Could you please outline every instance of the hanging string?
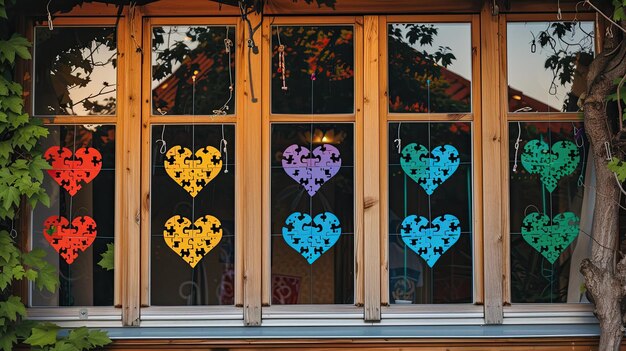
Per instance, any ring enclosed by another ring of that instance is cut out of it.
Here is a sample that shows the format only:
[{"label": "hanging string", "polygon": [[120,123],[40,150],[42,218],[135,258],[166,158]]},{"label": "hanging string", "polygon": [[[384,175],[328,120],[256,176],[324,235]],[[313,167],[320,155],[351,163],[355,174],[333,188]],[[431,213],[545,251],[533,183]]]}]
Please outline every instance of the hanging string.
[{"label": "hanging string", "polygon": [[[164,124],[162,128],[161,138],[156,140],[155,143],[158,144],[156,145],[161,144],[159,151],[160,154],[165,154],[167,150],[167,143],[165,139],[164,138],[165,128],[166,130],[166,125]],[[162,116],[166,114],[168,113],[163,111],[159,108],[157,108],[157,110]]]},{"label": "hanging string", "polygon": [[573,122],[572,122],[574,138],[575,140],[575,145],[580,149],[582,149],[582,162],[581,171],[578,178],[577,184],[579,187],[583,185],[584,179],[584,174],[583,170],[586,163],[586,149],[583,137],[584,132],[584,128],[577,128]]},{"label": "hanging string", "polygon": [[397,137],[398,138],[394,139],[395,146],[396,144],[398,154],[401,154],[402,144],[400,133],[402,122],[399,122],[398,124],[397,133]]},{"label": "hanging string", "polygon": [[[72,228],[73,224],[73,196],[70,196],[69,219],[69,223],[70,229]],[[76,150],[77,128],[77,127],[76,123],[74,126],[73,141],[73,150],[72,154],[75,158]]]},{"label": "hanging string", "polygon": [[49,0],[46,6],[47,15],[48,25],[49,30],[52,31],[54,28],[51,13],[49,9],[49,6],[52,0]]},{"label": "hanging string", "polygon": [[[192,77],[192,150],[194,160],[196,151],[195,146],[195,101],[196,81],[196,77],[197,71],[194,71]],[[195,196],[192,196],[192,222],[195,221]],[[196,227],[194,222],[193,226],[194,230]]]},{"label": "hanging string", "polygon": [[136,0],[135,2],[134,0],[130,2],[129,9],[130,27],[131,39],[132,39],[135,46],[136,52],[140,52],[143,53],[142,47],[139,44],[135,36],[135,20]]},{"label": "hanging string", "polygon": [[14,221],[15,220],[11,219],[11,227],[10,234],[9,234],[12,239],[16,239],[18,234],[16,229],[14,227]]},{"label": "hanging string", "polygon": [[557,0],[557,15],[556,17],[558,21],[561,21],[562,19],[562,13],[560,5],[560,0]]},{"label": "hanging string", "polygon": [[514,162],[513,169],[512,169],[514,173],[517,173],[517,168],[518,164],[517,162],[518,158],[519,144],[521,140],[521,124],[518,120],[517,124],[518,126],[518,135],[516,141],[514,145],[515,151]]},{"label": "hanging string", "polygon": [[286,84],[286,78],[285,55],[285,46],[281,43],[280,34],[280,28],[278,25],[276,29],[277,33],[277,37],[279,46],[278,49],[278,71],[281,75],[282,85],[281,90],[285,91],[289,90]]},{"label": "hanging string", "polygon": [[221,125],[222,138],[220,141],[220,146],[219,144],[220,151],[223,151],[222,157],[224,160],[225,168],[224,172],[225,174],[229,173],[228,166],[228,159],[227,140],[225,139],[224,124]]},{"label": "hanging string", "polygon": [[[229,33],[230,27],[226,26],[226,36],[224,40],[225,50],[226,55],[227,53],[228,63],[229,87],[229,96],[227,100],[223,105],[223,106],[216,110],[213,110],[214,116],[221,116],[226,115],[226,111],[230,108],[228,105],[232,99],[234,90],[234,85],[232,76],[232,72],[231,49],[233,46],[233,42],[229,38]],[[228,142],[225,138],[224,124],[222,122],[221,127],[221,133],[222,137],[219,144],[219,148],[221,155],[222,159],[224,159],[225,167],[224,173],[227,174],[228,172],[228,151],[227,146]]]}]

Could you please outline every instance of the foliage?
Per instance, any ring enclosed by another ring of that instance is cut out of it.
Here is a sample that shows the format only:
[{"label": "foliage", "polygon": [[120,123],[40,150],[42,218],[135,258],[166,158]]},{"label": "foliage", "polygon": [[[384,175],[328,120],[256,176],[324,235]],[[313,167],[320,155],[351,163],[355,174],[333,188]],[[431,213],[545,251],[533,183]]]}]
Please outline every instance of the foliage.
[{"label": "foliage", "polygon": [[114,244],[108,242],[107,246],[107,250],[103,253],[101,255],[101,259],[97,264],[107,271],[110,271],[114,269]]},{"label": "foliage", "polygon": [[31,45],[27,39],[13,32],[7,13],[11,6],[15,5],[15,0],[0,0],[0,350],[10,351],[19,340],[36,348],[46,350],[82,350],[104,345],[110,342],[105,333],[81,328],[71,331],[67,337],[58,337],[58,327],[51,324],[40,324],[26,320],[26,307],[18,296],[12,295],[15,283],[25,280],[32,282],[38,289],[56,292],[59,283],[57,269],[45,260],[45,251],[36,249],[29,252],[22,252],[16,245],[14,238],[18,234],[14,225],[22,201],[27,201],[34,208],[38,202],[48,206],[50,200],[42,186],[44,172],[49,166],[36,147],[40,138],[48,136],[48,131],[37,119],[31,119],[24,110],[23,89],[14,76],[14,70],[17,59],[27,60],[32,59],[29,50]]},{"label": "foliage", "polygon": [[609,161],[607,165],[608,169],[615,173],[620,182],[622,182],[626,181],[626,163],[622,161],[617,158],[613,157],[611,161]]}]

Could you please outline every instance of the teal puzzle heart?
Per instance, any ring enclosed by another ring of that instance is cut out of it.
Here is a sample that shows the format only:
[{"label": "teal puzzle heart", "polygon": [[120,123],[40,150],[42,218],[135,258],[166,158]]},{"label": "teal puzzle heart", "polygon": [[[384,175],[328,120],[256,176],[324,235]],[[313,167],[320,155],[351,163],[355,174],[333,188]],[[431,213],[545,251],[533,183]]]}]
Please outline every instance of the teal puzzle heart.
[{"label": "teal puzzle heart", "polygon": [[428,195],[432,195],[433,192],[456,171],[460,163],[458,150],[453,145],[442,145],[435,148],[430,153],[425,146],[412,143],[403,148],[400,160],[401,166],[405,173],[422,187]]},{"label": "teal puzzle heart", "polygon": [[524,218],[521,230],[522,236],[526,242],[545,257],[550,263],[554,263],[565,250],[575,239],[578,236],[580,219],[573,212],[566,212],[558,214],[552,218],[552,225],[550,225],[550,218],[542,213],[534,212],[529,214]]},{"label": "teal puzzle heart", "polygon": [[548,144],[541,140],[534,139],[529,141],[524,147],[524,151],[521,156],[521,162],[525,169],[531,174],[539,174],[541,181],[549,192],[553,192],[561,178],[570,174],[577,168],[580,160],[580,153],[578,148],[573,142],[567,141],[560,141],[553,144],[551,151]]},{"label": "teal puzzle heart", "polygon": [[403,220],[400,232],[402,239],[407,246],[425,260],[429,267],[433,267],[440,257],[457,242],[460,237],[461,232],[460,223],[456,216],[449,214],[445,214],[436,218],[430,224],[427,218],[415,215],[409,215]]}]

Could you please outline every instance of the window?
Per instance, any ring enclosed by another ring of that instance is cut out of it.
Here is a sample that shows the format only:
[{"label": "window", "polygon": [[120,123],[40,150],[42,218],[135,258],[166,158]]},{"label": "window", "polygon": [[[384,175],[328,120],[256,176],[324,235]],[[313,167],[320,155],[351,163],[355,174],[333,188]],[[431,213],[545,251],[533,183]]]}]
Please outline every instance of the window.
[{"label": "window", "polygon": [[[167,318],[162,315],[176,306],[204,305],[209,306],[234,306],[238,297],[239,253],[238,212],[235,193],[239,190],[238,177],[237,135],[239,116],[237,107],[236,58],[238,49],[234,43],[238,28],[233,20],[196,22],[183,20],[151,19],[149,29],[150,55],[151,89],[150,109],[143,112],[143,122],[149,125],[149,158],[144,159],[143,170],[149,174],[146,191],[150,200],[149,222],[142,229],[145,243],[149,245],[149,250],[145,250],[143,261],[149,264],[149,276],[144,276],[143,284],[149,292],[142,303],[147,306],[142,313],[148,319]],[[208,315],[216,310],[196,308],[189,313]]]},{"label": "window", "polygon": [[[61,275],[61,288],[50,296],[30,287],[30,305],[41,319],[57,313],[40,307],[63,307],[63,318],[74,321],[87,309],[88,319],[145,326],[219,326],[368,323],[379,320],[391,324],[481,324],[498,322],[498,312],[506,323],[536,323],[535,316],[560,310],[559,321],[570,323],[574,312],[592,318],[580,287],[579,262],[588,252],[592,238],[586,234],[593,193],[589,191],[588,149],[578,108],[588,63],[594,54],[595,23],[587,15],[556,22],[544,15],[500,14],[498,24],[481,22],[479,14],[283,16],[280,9],[264,19],[248,48],[248,26],[236,10],[208,17],[187,12],[196,5],[185,5],[178,18],[155,5],[141,18],[78,17],[60,18],[54,30],[35,25],[30,107],[51,133],[40,145],[51,165],[43,182],[51,197],[51,208],[39,207],[32,213],[30,247],[44,248]],[[99,264],[104,256],[113,257],[113,271]],[[501,50],[484,52],[494,44]]]},{"label": "window", "polygon": [[117,68],[120,63],[117,50],[117,29],[112,20],[88,21],[82,26],[66,26],[64,20],[60,18],[54,31],[38,26],[34,28],[34,63],[32,107],[34,116],[41,118],[50,132],[40,145],[44,157],[50,165],[43,180],[43,185],[50,197],[50,207],[38,206],[31,215],[31,247],[44,249],[47,253],[46,259],[59,270],[60,287],[53,295],[30,286],[30,307],[70,307],[70,315],[88,319],[120,321],[120,313],[111,307],[119,303],[119,274],[115,266],[119,261],[114,258],[119,236],[119,186],[118,170],[119,166],[117,128],[118,99]]},{"label": "window", "polygon": [[[594,24],[588,21],[538,22],[522,22],[512,21],[507,23],[508,101],[509,105],[508,144],[510,259],[510,297],[512,303],[572,303],[587,302],[584,292],[582,277],[578,271],[580,261],[590,253],[590,240],[586,217],[593,206],[587,195],[586,184],[588,147],[580,115],[569,113],[558,116],[558,112],[579,112],[578,99],[586,89],[586,72],[594,54]],[[535,113],[532,119],[524,118],[527,114],[519,112]]]}]

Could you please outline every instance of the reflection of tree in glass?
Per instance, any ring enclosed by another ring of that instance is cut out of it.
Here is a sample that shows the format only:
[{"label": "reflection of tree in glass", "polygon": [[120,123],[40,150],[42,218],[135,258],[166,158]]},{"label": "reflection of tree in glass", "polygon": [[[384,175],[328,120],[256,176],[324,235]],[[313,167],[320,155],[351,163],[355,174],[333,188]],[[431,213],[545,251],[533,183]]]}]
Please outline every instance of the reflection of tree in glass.
[{"label": "reflection of tree in glass", "polygon": [[[228,69],[229,55],[226,51],[225,39],[228,31],[228,38],[234,43],[234,28],[200,26],[196,27],[153,27],[152,54],[157,56],[153,59],[152,74],[153,86],[152,96],[153,114],[160,110],[169,114],[201,114],[208,115],[220,108],[228,101],[232,87],[230,82]],[[235,64],[234,45],[230,49],[230,58],[233,77]],[[234,107],[234,98],[228,102],[227,113],[233,113]],[[195,75],[195,95],[194,97],[193,79]]]},{"label": "reflection of tree in glass", "polygon": [[[556,95],[559,85],[565,87],[572,83],[571,89],[568,93],[562,108],[562,112],[574,112],[580,109],[577,104],[580,97],[586,90],[586,77],[590,63],[593,59],[593,32],[586,32],[580,22],[555,22],[548,24],[546,29],[533,36],[530,49],[535,53],[537,41],[541,48],[548,51],[549,55],[546,59],[544,67],[552,72],[553,76],[549,90],[550,95]],[[577,30],[584,34],[576,41],[575,34]]]},{"label": "reflection of tree in glass", "polygon": [[110,115],[115,113],[116,105],[116,76],[110,77],[110,73],[117,65],[116,29],[111,27],[105,28],[86,27],[70,28],[61,27],[51,31],[46,28],[37,28],[35,46],[36,50],[35,57],[35,113],[42,115]]},{"label": "reflection of tree in glass", "polygon": [[[352,113],[354,109],[354,59],[353,28],[349,26],[281,26],[273,29],[272,38],[273,49],[272,72],[272,113],[290,113],[305,114]],[[285,69],[287,90],[282,90],[282,83],[278,65],[278,37],[285,48]]]},{"label": "reflection of tree in glass", "polygon": [[[456,58],[448,46],[439,46],[436,51],[430,53],[426,50],[419,50],[415,48],[416,43],[421,47],[432,47],[433,39],[439,32],[434,24],[425,24],[410,23],[406,24],[391,24],[388,29],[389,91],[390,112],[470,112],[470,82],[446,69]],[[468,91],[459,95],[457,91],[451,91],[452,79],[463,82]]]}]

